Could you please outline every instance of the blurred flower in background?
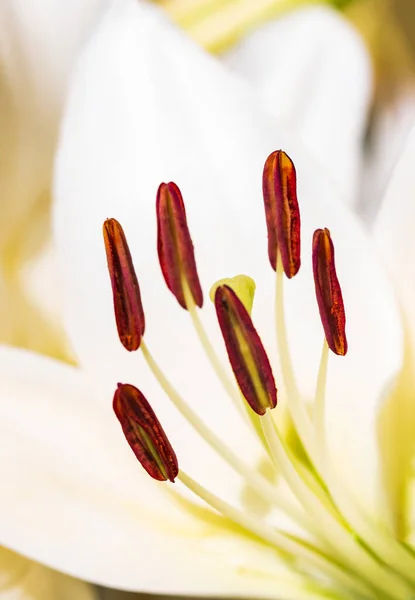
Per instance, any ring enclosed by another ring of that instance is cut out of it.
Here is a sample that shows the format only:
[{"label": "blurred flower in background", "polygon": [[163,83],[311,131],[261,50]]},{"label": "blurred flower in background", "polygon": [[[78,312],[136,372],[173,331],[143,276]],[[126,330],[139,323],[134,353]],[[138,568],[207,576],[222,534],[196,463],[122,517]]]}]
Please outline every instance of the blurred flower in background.
[{"label": "blurred flower in background", "polygon": [[63,575],[18,555],[11,551],[0,547],[0,598],[6,600],[98,600],[98,595],[92,586],[70,577]]},{"label": "blurred flower in background", "polygon": [[[288,129],[318,161],[323,171],[328,172],[340,195],[371,224],[415,114],[414,105],[412,60],[414,32],[411,28],[414,12],[409,1],[392,3],[381,0],[353,0],[323,4],[336,5],[361,32],[371,56],[375,75],[372,79],[369,62],[357,35],[341,21],[341,17],[320,10],[302,12],[308,5],[320,3],[297,0],[158,0],[157,4],[192,38],[256,90],[258,107],[286,123]],[[52,0],[40,0],[30,3],[7,0],[0,6],[0,119],[2,134],[0,146],[0,192],[2,211],[0,226],[0,340],[59,358],[73,359],[61,324],[60,300],[54,272],[55,255],[50,243],[51,180],[60,123],[69,83],[69,77],[80,53],[95,31],[110,2],[103,0],[74,0],[64,8]],[[1,555],[0,598],[20,599],[93,598],[95,593],[91,587],[23,559],[4,549]]]},{"label": "blurred flower in background", "polygon": [[[64,9],[54,0],[38,0],[28,6],[26,2],[5,0],[0,7],[0,121],[2,133],[0,147],[0,190],[2,213],[0,228],[0,277],[1,302],[0,337],[2,341],[59,355],[64,352],[49,317],[38,312],[23,291],[20,270],[23,264],[34,257],[50,235],[49,228],[52,167],[60,118],[67,88],[68,76],[78,51],[105,5],[101,0],[76,0]],[[44,290],[45,297],[50,292]]]}]

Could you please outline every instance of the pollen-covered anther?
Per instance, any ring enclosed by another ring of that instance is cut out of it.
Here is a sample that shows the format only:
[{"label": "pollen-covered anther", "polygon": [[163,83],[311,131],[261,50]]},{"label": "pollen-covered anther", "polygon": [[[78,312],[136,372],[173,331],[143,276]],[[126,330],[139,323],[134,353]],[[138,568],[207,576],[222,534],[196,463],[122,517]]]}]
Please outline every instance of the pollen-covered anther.
[{"label": "pollen-covered anther", "polygon": [[297,187],[295,166],[289,156],[282,149],[272,153],[266,160],[263,173],[263,194],[268,235],[268,254],[272,268],[276,270],[278,253],[280,253],[282,265],[286,276],[290,278],[297,274],[301,264],[300,221],[300,215],[297,197]]},{"label": "pollen-covered anther", "polygon": [[277,401],[277,392],[275,382],[269,360],[259,336],[246,309],[234,291],[228,285],[221,285],[215,290],[215,307],[219,323],[225,343],[230,363],[241,392],[252,409],[259,415],[264,415],[267,409],[275,408]]},{"label": "pollen-covered anther", "polygon": [[165,280],[168,287],[183,308],[187,309],[186,288],[190,293],[196,306],[203,307],[203,295],[197,271],[193,245],[188,228],[185,208],[181,193],[178,187],[174,182],[160,184],[158,191],[156,207],[157,212],[158,244],[158,253],[161,269]]},{"label": "pollen-covered anther", "polygon": [[326,228],[316,230],[313,236],[313,267],[316,295],[320,314],[328,346],[336,355],[346,355],[348,347],[345,330],[346,319],[342,294],[336,272],[334,247],[329,230]]},{"label": "pollen-covered anther", "polygon": [[139,348],[145,329],[145,321],[139,285],[126,238],[122,227],[116,219],[107,219],[103,225],[103,233],[109,272],[113,295],[114,310],[119,337],[122,344],[129,351],[134,351]]},{"label": "pollen-covered anther", "polygon": [[114,411],[120,423],[126,439],[137,458],[143,467],[152,478],[159,481],[174,481],[179,471],[176,455],[159,421],[150,405],[142,393],[135,386],[128,384],[119,384],[114,396],[113,403]]}]

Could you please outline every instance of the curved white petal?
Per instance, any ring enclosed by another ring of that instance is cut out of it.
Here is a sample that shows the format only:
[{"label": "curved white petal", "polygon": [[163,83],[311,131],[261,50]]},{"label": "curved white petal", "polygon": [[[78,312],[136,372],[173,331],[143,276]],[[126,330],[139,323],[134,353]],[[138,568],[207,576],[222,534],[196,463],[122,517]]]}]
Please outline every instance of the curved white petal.
[{"label": "curved white petal", "polygon": [[0,600],[75,600],[97,600],[97,593],[90,585],[44,567],[12,552],[4,548],[0,548]]},{"label": "curved white petal", "polygon": [[415,254],[415,238],[413,234],[413,225],[415,221],[415,205],[413,201],[415,190],[415,173],[413,167],[415,156],[415,126],[412,126],[408,138],[381,204],[379,212],[373,227],[374,238],[383,260],[387,266],[411,330],[412,344],[415,340],[415,282],[412,276],[412,267]]},{"label": "curved white petal", "polygon": [[395,170],[397,164],[404,149],[410,132],[415,122],[415,87],[412,83],[404,86],[397,95],[381,106],[375,116],[370,137],[368,141],[368,150],[364,169],[362,200],[359,211],[367,223],[373,225],[383,201],[385,194]]},{"label": "curved white petal", "polygon": [[57,255],[56,250],[50,241],[36,257],[26,263],[22,270],[21,279],[24,290],[28,297],[50,321],[55,323],[59,326],[62,319],[62,306],[61,290],[57,284],[58,280],[58,274]]},{"label": "curved white petal", "polygon": [[[202,357],[189,326],[188,317],[165,288],[157,260],[154,197],[159,182],[173,178],[183,189],[201,277],[206,291],[214,280],[243,271],[255,277],[258,285],[255,318],[271,353],[274,345],[273,322],[273,274],[266,258],[266,234],[261,195],[262,162],[275,146],[285,148],[296,162],[303,223],[303,270],[297,279],[289,284],[288,311],[290,335],[301,388],[308,397],[313,393],[322,341],[322,330],[314,297],[311,270],[311,236],[314,229],[325,225],[332,229],[348,315],[349,357],[330,361],[329,406],[330,435],[341,457],[351,435],[355,441],[349,452],[345,475],[363,495],[375,494],[376,450],[374,416],[381,391],[400,363],[401,330],[391,292],[361,227],[344,207],[321,167],[316,165],[290,130],[262,114],[250,89],[188,41],[148,5],[125,0],[113,8],[84,55],[74,82],[63,131],[57,168],[55,231],[62,258],[68,329],[84,367],[103,376],[129,380],[155,392],[152,380],[140,370],[136,356],[128,356],[117,340],[101,233],[103,219],[116,216],[125,226],[139,276],[147,319],[146,339],[177,384],[217,433],[243,447],[244,434]],[[213,321],[211,304],[207,301],[206,319]],[[212,335],[217,335],[217,326],[211,325]]]},{"label": "curved white petal", "polygon": [[0,351],[0,436],[2,440],[2,452],[0,456],[0,477],[2,484],[0,503],[0,520],[1,540],[4,545],[27,556],[59,570],[99,584],[126,590],[142,590],[160,593],[282,598],[312,598],[317,596],[303,588],[301,579],[287,570],[274,550],[224,524],[220,518],[197,504],[193,512],[182,510],[188,505],[175,496],[176,486],[154,482],[143,472],[124,440],[110,406],[97,401],[97,396],[105,391],[87,383],[81,372],[73,368],[35,355],[2,347]]},{"label": "curved white petal", "polygon": [[406,346],[406,368],[399,383],[397,394],[390,399],[384,410],[384,417],[381,423],[381,439],[385,456],[385,475],[389,488],[389,502],[395,513],[393,517],[396,524],[401,524],[401,530],[407,528],[411,508],[408,504],[408,486],[411,478],[415,453],[415,415],[413,402],[415,386],[414,376],[415,322],[415,283],[412,275],[415,246],[413,230],[415,219],[415,212],[413,199],[415,192],[415,177],[413,168],[415,157],[415,127],[412,126],[404,149],[395,169],[374,225],[373,234],[380,254],[388,269],[401,305],[407,335]]},{"label": "curved white petal", "polygon": [[259,96],[259,103],[276,118],[284,118],[303,142],[305,146],[338,186],[347,202],[356,203],[358,199],[360,169],[366,120],[371,96],[372,80],[369,58],[363,43],[358,34],[340,14],[322,5],[295,11],[264,26],[249,36],[225,58],[225,62],[234,71],[250,82]]},{"label": "curved white petal", "polygon": [[[51,176],[53,154],[62,106],[66,91],[67,80],[73,61],[91,26],[107,0],[76,0],[63,6],[51,0],[39,0],[29,3],[19,0],[4,0],[0,7],[0,119],[2,135],[0,145],[0,161],[2,165],[0,176],[1,207],[3,216],[0,234],[2,248],[18,242],[26,245],[34,239],[34,220],[40,216],[34,209],[45,211]],[[25,236],[20,237],[16,228],[26,226]],[[28,228],[29,210],[31,222]]]}]

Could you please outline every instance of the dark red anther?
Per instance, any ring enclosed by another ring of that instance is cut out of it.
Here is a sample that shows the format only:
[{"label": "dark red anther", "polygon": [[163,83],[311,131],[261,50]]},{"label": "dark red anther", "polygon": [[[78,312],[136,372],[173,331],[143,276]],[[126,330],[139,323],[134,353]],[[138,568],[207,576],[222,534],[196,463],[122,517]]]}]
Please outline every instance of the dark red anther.
[{"label": "dark red anther", "polygon": [[169,480],[173,483],[179,471],[176,455],[161,425],[149,403],[141,392],[134,385],[124,384],[119,384],[114,396],[113,403],[114,411],[120,423],[127,441],[142,466],[152,478],[161,481]]},{"label": "dark red anther", "polygon": [[292,278],[299,270],[301,263],[300,225],[300,215],[297,197],[296,172],[293,162],[285,152],[279,150],[272,153],[265,162],[263,174],[263,193],[268,234],[268,254],[272,268],[276,271],[278,251],[280,254],[283,268],[287,278]]},{"label": "dark red anther", "polygon": [[335,255],[333,243],[331,239],[330,231],[326,228],[316,230],[313,236],[313,267],[316,295],[322,323],[329,348],[337,355],[346,355],[348,347],[345,330],[346,319],[342,294],[335,267]]},{"label": "dark red anther", "polygon": [[103,233],[108,265],[112,288],[115,317],[120,341],[128,351],[134,351],[139,348],[145,328],[145,321],[139,286],[125,234],[119,222],[115,219],[107,219],[103,226]]},{"label": "dark red anther", "polygon": [[176,183],[161,183],[158,190],[156,207],[157,213],[158,241],[158,255],[163,275],[168,287],[182,307],[186,309],[185,286],[187,286],[197,306],[202,307],[203,303],[203,295],[199,280],[195,261],[193,245],[188,228],[185,208],[181,193]]},{"label": "dark red anther", "polygon": [[246,309],[233,290],[228,285],[220,285],[215,292],[215,306],[219,323],[225,343],[229,359],[236,379],[242,393],[253,410],[259,415],[264,415],[267,409],[275,408],[277,401],[277,391],[270,363],[259,336]]}]

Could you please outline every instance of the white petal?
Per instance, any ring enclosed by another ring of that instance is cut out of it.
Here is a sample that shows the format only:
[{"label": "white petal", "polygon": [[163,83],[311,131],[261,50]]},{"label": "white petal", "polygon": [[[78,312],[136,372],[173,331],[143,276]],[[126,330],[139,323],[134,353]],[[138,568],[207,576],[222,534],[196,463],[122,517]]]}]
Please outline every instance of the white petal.
[{"label": "white petal", "polygon": [[[140,279],[147,318],[146,338],[178,385],[219,435],[231,440],[249,454],[252,446],[242,444],[245,435],[207,368],[187,323],[188,319],[164,285],[157,262],[154,199],[159,181],[173,179],[182,187],[196,249],[196,256],[205,290],[218,278],[243,272],[254,276],[258,284],[256,320],[271,352],[273,345],[273,276],[266,257],[266,235],[261,196],[262,163],[275,145],[285,148],[296,162],[303,223],[303,267],[301,275],[289,284],[289,328],[302,390],[310,396],[314,386],[323,338],[313,291],[310,250],[312,231],[324,225],[332,229],[348,315],[350,350],[347,360],[333,360],[330,369],[329,432],[343,454],[345,440],[357,438],[350,452],[345,478],[350,477],[364,496],[375,492],[376,452],[374,417],[380,392],[400,364],[401,330],[391,292],[361,227],[337,198],[335,189],[288,129],[260,112],[255,96],[219,64],[196,48],[148,6],[126,0],[114,7],[83,58],[75,80],[65,122],[58,164],[56,194],[56,233],[63,263],[68,329],[84,367],[103,376],[134,381],[157,394],[149,377],[137,368],[135,359],[118,346],[100,226],[106,217],[116,216],[125,226]],[[212,318],[212,309],[208,302],[206,319]]]},{"label": "white petal", "polygon": [[237,73],[249,81],[258,94],[261,105],[276,118],[284,118],[301,139],[305,146],[338,186],[347,202],[356,203],[366,121],[371,94],[371,69],[366,49],[358,34],[346,20],[336,12],[326,7],[318,6],[295,11],[261,28],[249,36],[225,58],[226,63]]},{"label": "white petal", "polygon": [[59,327],[62,320],[62,305],[61,290],[58,285],[58,274],[57,255],[56,250],[50,240],[47,244],[37,256],[28,261],[24,266],[21,273],[21,279],[23,288],[26,295],[45,317]]},{"label": "white petal", "polygon": [[415,251],[413,228],[415,221],[415,211],[413,199],[415,192],[415,176],[413,167],[415,159],[415,127],[411,128],[406,145],[395,169],[393,175],[374,225],[374,238],[380,254],[389,270],[402,310],[407,336],[407,368],[399,389],[400,393],[386,408],[385,419],[382,425],[382,440],[386,457],[385,472],[389,486],[389,500],[395,512],[394,520],[401,523],[401,528],[408,525],[406,489],[415,455],[415,413],[413,409],[413,401],[415,385],[414,379],[415,317],[414,303],[415,299],[415,284],[412,274]]},{"label": "white petal", "polygon": [[[2,133],[0,148],[0,161],[2,165],[0,180],[0,189],[3,216],[0,234],[2,248],[8,245],[20,243],[24,246],[24,251],[29,252],[29,242],[39,244],[39,236],[36,237],[35,220],[46,214],[46,206],[50,183],[53,153],[62,104],[65,96],[68,73],[79,48],[105,0],[76,0],[63,6],[51,0],[39,0],[29,3],[19,0],[4,0],[0,7],[0,60],[1,64],[0,85],[0,121]],[[26,227],[25,236],[20,237],[16,228]]]},{"label": "white petal", "polygon": [[92,586],[37,564],[4,548],[0,548],[0,600],[74,600],[97,600],[97,595]]},{"label": "white petal", "polygon": [[172,486],[155,482],[144,473],[125,442],[109,405],[105,409],[96,397],[101,390],[87,385],[81,373],[73,368],[17,350],[0,348],[0,436],[2,440],[2,452],[0,456],[0,475],[2,490],[0,501],[0,526],[3,545],[59,570],[99,584],[122,589],[174,594],[185,594],[285,598],[308,598],[297,575],[288,573],[273,550],[226,526],[214,515],[198,518],[205,511],[202,507],[186,514]]},{"label": "white petal", "polygon": [[[0,338],[4,343],[8,343],[16,346],[26,348],[57,357],[64,357],[68,355],[67,349],[68,345],[65,341],[64,337],[60,335],[61,324],[60,329],[51,322],[50,316],[44,309],[39,311],[32,303],[26,294],[25,281],[22,283],[15,278],[8,280],[1,277],[0,282],[1,307],[0,324]],[[42,291],[42,298],[49,293],[46,286]],[[53,284],[55,290],[57,285],[56,279]]]},{"label": "white petal", "polygon": [[372,225],[382,204],[385,192],[388,186],[415,120],[415,89],[411,84],[399,90],[398,94],[379,108],[375,116],[367,146],[368,150],[364,166],[363,179],[363,187],[359,211],[367,223]]},{"label": "white petal", "polygon": [[415,156],[415,125],[411,130],[384,197],[381,203],[380,210],[373,227],[373,235],[382,258],[388,268],[400,301],[405,312],[405,316],[411,329],[412,345],[415,340],[415,281],[412,276],[412,268],[415,255],[415,238],[413,234],[413,225],[415,221],[415,205],[413,201],[415,190],[415,173],[413,167]]}]

